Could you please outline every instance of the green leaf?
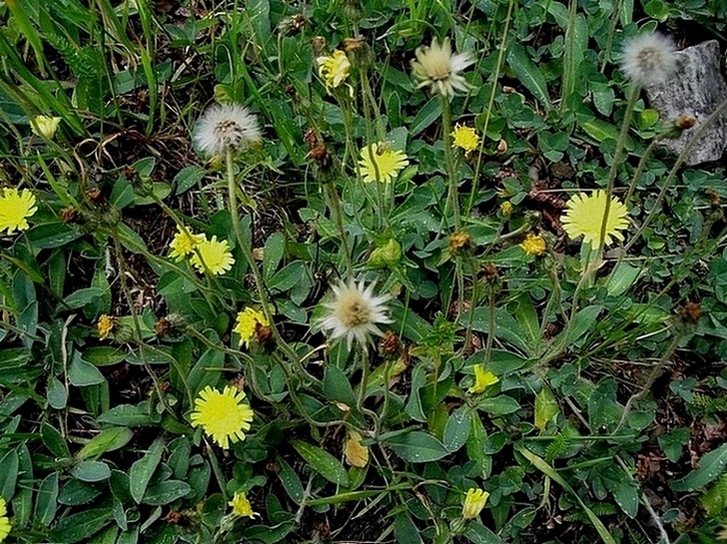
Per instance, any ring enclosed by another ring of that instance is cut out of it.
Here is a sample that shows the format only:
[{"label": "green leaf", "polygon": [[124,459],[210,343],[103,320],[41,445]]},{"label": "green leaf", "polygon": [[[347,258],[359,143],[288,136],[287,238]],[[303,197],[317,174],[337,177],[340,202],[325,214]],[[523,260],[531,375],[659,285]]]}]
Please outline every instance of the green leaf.
[{"label": "green leaf", "polygon": [[98,461],[84,460],[79,463],[70,471],[72,476],[79,480],[86,482],[95,482],[107,480],[111,475],[111,471],[109,467],[106,463]]},{"label": "green leaf", "polygon": [[168,504],[188,494],[192,489],[188,483],[178,480],[167,480],[148,488],[144,495],[143,502],[145,504],[156,506]]},{"label": "green leaf", "polygon": [[92,457],[98,457],[107,452],[119,449],[128,443],[133,436],[133,431],[126,427],[116,427],[103,430],[93,438],[76,454],[76,458],[80,460]]},{"label": "green leaf", "polygon": [[638,490],[638,486],[630,476],[622,472],[622,477],[618,482],[612,491],[615,501],[619,506],[629,517],[634,518],[638,511],[639,501]]},{"label": "green leaf", "polygon": [[480,523],[473,520],[467,524],[464,535],[469,541],[475,544],[502,544],[503,541],[494,533],[489,529]]},{"label": "green leaf", "polygon": [[66,389],[62,382],[55,377],[51,377],[48,384],[46,396],[49,404],[53,409],[60,410],[66,407],[68,396]]},{"label": "green leaf", "polygon": [[111,521],[112,517],[112,512],[110,508],[100,508],[71,515],[61,520],[49,535],[49,540],[55,543],[64,544],[69,544],[86,540],[99,531]]},{"label": "green leaf", "polygon": [[468,440],[471,430],[471,419],[474,415],[471,408],[465,405],[453,411],[450,415],[445,426],[443,436],[443,443],[446,449],[452,452],[459,450]]},{"label": "green leaf", "polygon": [[311,467],[314,470],[330,481],[340,486],[347,487],[349,483],[348,475],[345,469],[337,459],[327,452],[320,448],[299,440],[294,440],[290,442],[296,450]]},{"label": "green leaf", "polygon": [[139,407],[134,405],[123,404],[114,407],[100,415],[98,418],[98,423],[104,423],[113,425],[134,427],[139,426],[147,426],[155,424],[149,414]]},{"label": "green leaf", "polygon": [[534,425],[538,430],[543,431],[548,423],[554,418],[555,418],[559,411],[559,406],[557,401],[551,390],[547,386],[543,386],[540,392],[536,395],[534,413]]},{"label": "green leaf", "polygon": [[10,497],[14,496],[19,470],[19,457],[16,450],[9,450],[0,461],[0,497]]},{"label": "green leaf", "polygon": [[398,456],[407,461],[414,463],[432,462],[441,459],[450,453],[448,449],[438,440],[430,434],[420,431],[413,431],[406,433],[396,435],[384,441]]},{"label": "green leaf", "polygon": [[331,364],[326,369],[323,385],[323,394],[327,400],[343,403],[352,408],[356,406],[357,400],[353,390],[345,374],[335,365]]},{"label": "green leaf", "polygon": [[512,44],[507,55],[507,61],[517,78],[533,95],[547,109],[551,109],[552,105],[549,97],[546,83],[544,77],[537,67],[532,61],[525,48],[518,44]]},{"label": "green leaf", "polygon": [[196,165],[192,165],[184,168],[178,172],[174,179],[175,190],[175,194],[178,195],[183,193],[190,189],[203,179],[206,174],[206,170]]},{"label": "green leaf", "polygon": [[275,291],[284,292],[289,290],[295,286],[299,281],[300,283],[302,277],[306,276],[308,272],[302,261],[296,261],[289,264],[272,276],[267,283],[268,287],[271,291]]},{"label": "green leaf", "polygon": [[80,354],[76,353],[70,366],[68,376],[70,383],[78,387],[85,387],[93,385],[97,385],[105,382],[105,378],[97,368],[91,364],[82,360]]},{"label": "green leaf", "polygon": [[680,428],[666,434],[658,437],[658,442],[660,446],[669,460],[674,463],[678,462],[682,454],[683,448],[688,443],[690,436],[690,430],[685,428]]},{"label": "green leaf", "polygon": [[699,462],[699,467],[691,472],[683,478],[672,482],[671,486],[673,490],[691,492],[698,488],[704,487],[719,477],[727,464],[727,444],[723,444],[722,446],[704,455]]},{"label": "green leaf", "polygon": [[439,118],[442,113],[442,106],[441,101],[438,96],[433,96],[424,106],[420,108],[417,114],[412,121],[410,125],[410,134],[412,137],[417,135],[431,125],[435,120]]},{"label": "green leaf", "polygon": [[129,483],[131,496],[137,504],[141,503],[149,483],[161,459],[165,444],[163,438],[157,438],[152,444],[148,452],[140,459],[133,463],[129,473]]},{"label": "green leaf", "polygon": [[292,500],[299,504],[305,499],[305,491],[302,483],[296,472],[293,469],[282,457],[278,456],[276,458],[276,462],[280,468],[277,474],[285,490]]},{"label": "green leaf", "polygon": [[109,366],[120,363],[126,359],[126,353],[124,350],[110,346],[96,346],[85,350],[82,355],[82,359],[98,367]]},{"label": "green leaf", "polygon": [[54,519],[57,509],[57,500],[59,492],[59,476],[57,471],[48,475],[41,483],[38,489],[36,500],[35,513],[35,521],[44,526],[49,526]]},{"label": "green leaf", "polygon": [[477,405],[478,409],[482,410],[486,413],[491,416],[505,415],[515,412],[521,408],[518,402],[510,396],[504,395],[500,395],[495,397],[482,399]]},{"label": "green leaf", "polygon": [[47,422],[43,422],[41,425],[41,437],[48,450],[55,456],[59,458],[70,458],[71,454],[65,439],[61,433]]},{"label": "green leaf", "polygon": [[69,307],[75,309],[81,308],[93,302],[104,295],[104,290],[97,287],[90,287],[88,288],[79,289],[64,299],[64,303]]},{"label": "green leaf", "polygon": [[266,241],[263,254],[263,275],[268,282],[277,269],[284,255],[285,243],[285,238],[283,234],[275,231]]},{"label": "green leaf", "polygon": [[641,269],[633,266],[627,262],[620,262],[610,275],[606,284],[606,288],[609,295],[614,296],[619,296],[623,294],[629,289],[631,288],[641,274]]}]

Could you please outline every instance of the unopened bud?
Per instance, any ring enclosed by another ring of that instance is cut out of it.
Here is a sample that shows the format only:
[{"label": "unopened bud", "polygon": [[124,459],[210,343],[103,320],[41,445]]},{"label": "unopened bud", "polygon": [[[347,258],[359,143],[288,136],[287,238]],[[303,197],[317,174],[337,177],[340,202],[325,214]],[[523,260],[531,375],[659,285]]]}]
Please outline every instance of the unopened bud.
[{"label": "unopened bud", "polygon": [[386,244],[373,250],[367,262],[367,265],[372,268],[377,268],[392,267],[400,262],[402,255],[402,249],[400,244],[394,239],[389,239]]},{"label": "unopened bud", "polygon": [[451,235],[449,239],[449,251],[452,256],[466,256],[470,254],[473,248],[472,236],[467,232],[463,230]]}]

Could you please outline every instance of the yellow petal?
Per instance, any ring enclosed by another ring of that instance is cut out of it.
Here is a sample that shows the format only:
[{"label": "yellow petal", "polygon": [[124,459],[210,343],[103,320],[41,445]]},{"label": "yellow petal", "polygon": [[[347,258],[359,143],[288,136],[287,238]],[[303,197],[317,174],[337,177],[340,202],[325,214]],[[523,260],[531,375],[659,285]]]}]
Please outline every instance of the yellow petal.
[{"label": "yellow petal", "polygon": [[367,465],[369,458],[369,450],[367,446],[363,446],[361,443],[362,436],[356,431],[349,431],[348,436],[344,444],[344,453],[348,464],[355,467],[362,468]]}]

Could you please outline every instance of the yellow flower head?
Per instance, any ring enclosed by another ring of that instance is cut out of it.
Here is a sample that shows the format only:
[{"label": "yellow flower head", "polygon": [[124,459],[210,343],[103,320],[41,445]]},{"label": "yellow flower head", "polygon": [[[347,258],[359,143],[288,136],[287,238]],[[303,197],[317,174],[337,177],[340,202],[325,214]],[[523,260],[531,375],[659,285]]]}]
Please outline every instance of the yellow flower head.
[{"label": "yellow flower head", "polygon": [[482,489],[476,488],[471,488],[467,491],[464,502],[462,516],[465,520],[477,518],[485,506],[490,494]]},{"label": "yellow flower head", "polygon": [[535,256],[539,256],[545,253],[547,248],[545,240],[541,236],[528,233],[527,238],[519,245],[527,254]]},{"label": "yellow flower head", "polygon": [[190,263],[200,272],[207,271],[214,275],[219,275],[230,270],[235,261],[230,250],[229,244],[226,240],[218,241],[214,235],[210,241],[206,237],[198,243],[190,259]]},{"label": "yellow flower head", "polygon": [[7,507],[5,499],[2,497],[0,497],[0,542],[4,541],[10,532],[12,527],[9,519],[7,515]]},{"label": "yellow flower head", "polygon": [[239,334],[240,338],[240,345],[244,344],[246,348],[249,348],[250,342],[254,338],[257,326],[260,325],[267,327],[270,325],[268,321],[263,313],[247,306],[243,311],[238,313],[233,331]]},{"label": "yellow flower head", "polygon": [[199,244],[205,240],[205,236],[202,234],[195,234],[190,230],[185,227],[177,225],[177,232],[169,246],[171,250],[169,255],[176,260],[179,261],[195,251],[194,250]]},{"label": "yellow flower head", "polygon": [[0,234],[5,229],[7,234],[13,234],[16,229],[20,231],[29,229],[27,218],[31,217],[37,210],[35,197],[29,190],[24,189],[20,192],[14,188],[4,188],[0,197]]},{"label": "yellow flower head", "polygon": [[445,38],[440,44],[435,37],[432,41],[431,46],[421,46],[416,51],[416,60],[412,61],[413,76],[419,81],[418,88],[429,86],[432,92],[445,96],[454,95],[456,90],[467,92],[470,87],[460,72],[466,68],[474,62],[469,53],[452,54],[449,38]]},{"label": "yellow flower head", "polygon": [[380,142],[366,146],[362,149],[360,154],[361,158],[358,163],[363,181],[368,182],[378,181],[388,183],[398,176],[398,173],[410,163],[405,154],[401,151],[389,149],[388,143]]},{"label": "yellow flower head", "polygon": [[116,323],[116,319],[114,317],[104,314],[100,316],[97,325],[97,330],[100,338],[104,340],[109,338],[110,334],[112,333]]},{"label": "yellow flower head", "polygon": [[254,512],[245,492],[235,492],[232,500],[227,504],[232,507],[232,515],[236,517],[246,517],[253,518],[258,514]]},{"label": "yellow flower head", "polygon": [[500,210],[501,212],[504,217],[509,217],[512,213],[514,208],[512,203],[509,201],[505,201],[500,204]]},{"label": "yellow flower head", "polygon": [[326,89],[330,92],[331,89],[339,87],[348,77],[350,72],[351,64],[345,53],[340,50],[335,50],[331,56],[321,56],[316,59],[319,75],[323,78]]},{"label": "yellow flower head", "polygon": [[48,139],[52,139],[53,138],[62,118],[60,117],[51,117],[43,115],[39,115],[34,117],[31,123],[31,130],[35,135],[42,136]]},{"label": "yellow flower head", "polygon": [[475,128],[458,124],[457,124],[451,135],[453,138],[452,148],[460,147],[465,153],[467,155],[478,148],[480,140]]},{"label": "yellow flower head", "polygon": [[[608,196],[604,190],[597,190],[589,195],[577,194],[570,199],[566,205],[567,210],[562,220],[563,228],[572,240],[583,235],[583,241],[590,243],[591,247],[595,248],[599,246],[602,225],[608,200]],[[604,244],[610,245],[614,238],[623,241],[624,237],[619,231],[627,228],[629,224],[627,219],[628,212],[626,206],[615,197],[611,197],[611,203],[606,224]]]},{"label": "yellow flower head", "polygon": [[469,393],[476,394],[484,392],[486,388],[499,382],[499,378],[494,374],[486,369],[483,364],[478,364],[473,367],[475,375],[475,382],[468,390]]},{"label": "yellow flower head", "polygon": [[245,399],[245,393],[227,385],[222,392],[207,385],[199,394],[195,402],[195,410],[191,415],[191,422],[193,427],[201,427],[222,449],[228,449],[229,443],[245,439],[245,431],[250,430],[250,423],[253,419],[253,412],[248,403],[241,402]]}]

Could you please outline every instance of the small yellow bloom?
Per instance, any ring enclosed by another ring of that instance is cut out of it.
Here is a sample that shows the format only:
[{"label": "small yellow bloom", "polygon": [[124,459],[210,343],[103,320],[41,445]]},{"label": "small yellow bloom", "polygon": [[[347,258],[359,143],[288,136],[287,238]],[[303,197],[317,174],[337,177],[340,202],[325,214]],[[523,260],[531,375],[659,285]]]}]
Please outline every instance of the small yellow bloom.
[{"label": "small yellow bloom", "polygon": [[483,364],[478,364],[474,366],[475,380],[474,384],[467,391],[472,394],[476,394],[484,392],[486,388],[499,382],[499,378],[494,374],[486,369]]},{"label": "small yellow bloom", "polygon": [[193,427],[201,427],[222,449],[228,449],[229,443],[245,439],[245,432],[251,428],[250,423],[253,419],[253,412],[248,403],[241,402],[245,399],[245,393],[227,385],[222,392],[207,385],[199,394],[195,402],[195,409],[190,416]]},{"label": "small yellow bloom", "polygon": [[457,124],[451,135],[453,138],[452,148],[460,147],[465,153],[467,155],[478,148],[480,140],[475,128],[458,124]]},{"label": "small yellow bloom", "polygon": [[7,234],[13,234],[16,229],[20,231],[29,229],[27,218],[31,217],[37,210],[35,197],[31,191],[24,189],[19,193],[17,189],[13,188],[4,188],[0,197],[0,234],[5,229]]},{"label": "small yellow bloom", "polygon": [[339,87],[348,77],[350,72],[351,64],[345,53],[340,50],[335,50],[331,56],[321,56],[316,59],[319,75],[323,78],[326,89],[330,92],[331,89]]},{"label": "small yellow bloom", "polygon": [[246,348],[249,348],[251,342],[255,335],[257,326],[260,325],[267,327],[270,325],[268,321],[263,313],[247,306],[243,311],[238,313],[235,326],[232,330],[240,336],[240,345],[244,344]]},{"label": "small yellow bloom", "polygon": [[190,230],[185,227],[177,225],[177,232],[169,246],[171,250],[169,256],[178,261],[183,259],[193,252],[198,245],[205,240],[205,236],[202,234],[195,234]]},{"label": "small yellow bloom", "polygon": [[473,519],[479,516],[482,510],[485,506],[490,494],[482,489],[476,488],[470,488],[467,492],[465,497],[462,516],[465,520],[469,519]]},{"label": "small yellow bloom", "polygon": [[100,316],[97,325],[97,330],[100,338],[104,340],[109,338],[110,334],[112,333],[116,323],[116,319],[114,317],[104,314]]},{"label": "small yellow bloom", "polygon": [[232,507],[232,515],[236,517],[246,517],[253,518],[258,514],[254,512],[245,492],[235,492],[232,500],[227,504]]},{"label": "small yellow bloom", "polygon": [[387,183],[396,178],[401,170],[409,164],[409,162],[405,154],[401,151],[389,149],[388,143],[380,142],[366,146],[362,149],[360,154],[361,158],[358,163],[363,181],[368,182],[379,181]]},{"label": "small yellow bloom", "polygon": [[60,117],[51,117],[43,115],[39,115],[34,117],[31,123],[31,130],[35,135],[42,136],[48,139],[53,139],[56,131],[62,118]]},{"label": "small yellow bloom", "polygon": [[369,460],[369,448],[361,444],[362,436],[356,431],[350,430],[344,444],[344,454],[348,464],[355,467],[362,468],[366,466]]},{"label": "small yellow bloom", "polygon": [[2,497],[0,497],[0,542],[3,542],[10,532],[12,526],[9,519],[7,515],[7,507],[5,499]]},{"label": "small yellow bloom", "polygon": [[202,241],[198,242],[190,259],[190,263],[200,272],[207,271],[214,275],[219,275],[230,270],[235,261],[230,250],[227,240],[218,241],[214,235],[210,241],[205,236]]},{"label": "small yellow bloom", "polygon": [[514,208],[512,203],[509,201],[505,201],[500,204],[500,210],[501,212],[504,217],[509,217],[512,213]]},{"label": "small yellow bloom", "polygon": [[527,238],[519,245],[527,254],[535,256],[539,256],[545,253],[547,248],[545,240],[541,236],[535,235],[528,233]]},{"label": "small yellow bloom", "polygon": [[[599,246],[602,225],[606,210],[608,199],[607,193],[603,190],[598,190],[588,195],[576,194],[566,204],[567,209],[562,220],[563,228],[572,240],[583,235],[583,241],[590,243],[591,247],[595,249]],[[628,213],[627,207],[615,197],[611,197],[611,203],[606,224],[604,243],[606,246],[611,244],[614,238],[620,241],[624,239],[623,234],[619,231],[627,228],[629,224],[627,219]]]}]

